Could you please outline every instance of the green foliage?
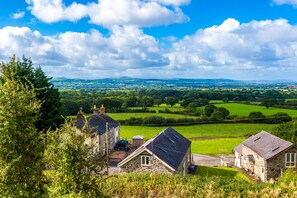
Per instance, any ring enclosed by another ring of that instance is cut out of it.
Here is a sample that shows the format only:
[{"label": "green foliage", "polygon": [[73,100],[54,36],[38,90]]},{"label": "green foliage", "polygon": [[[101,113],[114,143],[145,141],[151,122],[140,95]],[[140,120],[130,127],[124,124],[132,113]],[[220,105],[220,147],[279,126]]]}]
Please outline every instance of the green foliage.
[{"label": "green foliage", "polygon": [[263,113],[258,111],[253,111],[255,112],[251,112],[248,116],[248,118],[257,121],[255,120],[259,120],[265,118],[265,114],[264,116]]},{"label": "green foliage", "polygon": [[207,105],[204,107],[204,115],[208,117],[210,117],[217,107],[215,105],[211,104]]},{"label": "green foliage", "polygon": [[16,61],[12,60],[9,65],[2,63],[1,68],[2,77],[4,81],[4,84],[0,86],[0,171],[0,193],[1,197],[40,197],[44,191],[43,186],[43,181],[44,183],[42,172],[43,165],[42,161],[44,145],[43,142],[42,134],[38,133],[35,124],[39,117],[39,111],[41,104],[37,97],[34,89],[30,88],[26,85],[21,84],[17,79],[18,69]]},{"label": "green foliage", "polygon": [[297,123],[296,121],[292,121],[292,122],[285,123],[278,126],[274,128],[273,127],[272,134],[273,134],[281,138],[291,142],[297,145]]},{"label": "green foliage", "polygon": [[35,124],[38,130],[40,131],[58,127],[63,122],[62,113],[62,104],[61,104],[58,90],[54,88],[54,85],[49,81],[52,79],[47,77],[40,67],[34,68],[31,60],[24,57],[20,60],[13,56],[8,64],[4,64],[3,62],[2,67],[5,65],[7,71],[15,71],[13,78],[19,82],[26,85],[30,89],[35,89],[37,99],[41,100],[40,115]]},{"label": "green foliage", "polygon": [[251,191],[256,191],[261,189],[262,185],[257,185],[249,183],[244,180],[221,176],[216,176],[208,177],[196,175],[188,175],[184,176],[180,175],[148,174],[135,174],[127,174],[108,178],[103,182],[99,182],[100,189],[104,190],[104,195],[114,197],[247,197],[250,190]]},{"label": "green foliage", "polygon": [[175,105],[177,102],[178,104],[178,98],[174,97],[165,97],[164,101],[165,101],[166,104],[171,106],[171,107]]},{"label": "green foliage", "polygon": [[94,154],[92,147],[86,144],[86,140],[87,136],[83,133],[79,132],[76,128],[68,123],[65,123],[60,129],[48,134],[47,143],[47,147],[45,151],[45,161],[47,166],[56,176],[52,178],[48,189],[51,195],[59,197],[68,195],[87,197],[97,197],[101,195],[100,191],[96,186],[95,181],[96,177],[92,175],[96,175],[97,177],[101,174],[104,163],[102,159],[99,158],[98,155]]}]

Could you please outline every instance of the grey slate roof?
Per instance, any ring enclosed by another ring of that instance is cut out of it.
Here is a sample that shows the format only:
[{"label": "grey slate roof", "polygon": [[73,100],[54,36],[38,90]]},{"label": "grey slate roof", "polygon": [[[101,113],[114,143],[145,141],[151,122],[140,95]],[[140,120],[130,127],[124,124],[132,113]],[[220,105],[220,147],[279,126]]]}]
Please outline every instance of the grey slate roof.
[{"label": "grey slate roof", "polygon": [[234,151],[239,152],[237,153],[242,154],[242,143],[238,145],[234,148]]},{"label": "grey slate roof", "polygon": [[84,126],[86,122],[84,122],[86,121],[82,119],[78,119],[75,123],[75,126],[80,129],[82,129]]},{"label": "grey slate roof", "polygon": [[184,137],[172,128],[168,126],[168,128],[158,135],[151,141],[146,146],[151,152],[171,167],[176,170],[177,170],[191,144],[191,141]]},{"label": "grey slate roof", "polygon": [[265,131],[261,131],[261,132],[257,134],[254,136],[252,136],[241,144],[249,148],[255,152],[261,157],[267,160],[268,159],[274,156],[293,145],[293,143],[286,141],[271,134]]},{"label": "grey slate roof", "polygon": [[88,126],[91,130],[92,128],[92,132],[97,132],[97,134],[101,135],[105,133],[106,131],[106,122],[108,122],[108,129],[110,130],[111,128],[115,128],[120,125],[119,124],[118,122],[114,120],[110,117],[105,114],[100,114],[102,115],[96,114],[95,114],[88,118]]}]

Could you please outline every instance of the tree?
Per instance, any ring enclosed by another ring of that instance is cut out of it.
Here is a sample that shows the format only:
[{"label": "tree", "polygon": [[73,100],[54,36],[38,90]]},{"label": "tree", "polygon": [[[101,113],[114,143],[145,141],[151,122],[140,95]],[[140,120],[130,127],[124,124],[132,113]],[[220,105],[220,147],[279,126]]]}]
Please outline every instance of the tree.
[{"label": "tree", "polygon": [[223,103],[228,103],[229,101],[230,100],[226,97],[222,99]]},{"label": "tree", "polygon": [[171,106],[172,108],[177,102],[178,104],[178,98],[174,97],[165,97],[164,101],[165,101],[166,104]]},{"label": "tree", "polygon": [[217,107],[211,104],[207,105],[206,105],[204,109],[204,114],[205,116],[210,117]]},{"label": "tree", "polygon": [[159,107],[162,103],[162,99],[158,98],[156,99],[154,99],[154,105],[157,105]]},{"label": "tree", "polygon": [[296,121],[292,121],[290,122],[286,122],[288,123],[281,124],[278,126],[272,129],[272,134],[286,140],[291,142],[297,145],[297,123]]},{"label": "tree", "polygon": [[50,128],[54,129],[64,122],[62,115],[62,105],[60,101],[59,91],[53,87],[55,86],[49,81],[52,79],[47,77],[40,67],[34,68],[31,60],[24,57],[20,60],[13,56],[8,64],[5,64],[8,71],[12,70],[16,73],[13,77],[19,82],[26,85],[30,89],[35,89],[37,99],[41,100],[40,116],[35,124],[38,130],[38,131],[47,130]]},{"label": "tree", "polygon": [[42,160],[44,146],[42,136],[43,134],[37,132],[35,125],[39,116],[39,110],[41,106],[41,102],[38,100],[34,89],[22,84],[16,80],[17,68],[17,61],[12,61],[9,65],[2,63],[1,68],[2,78],[4,83],[0,86],[0,171],[0,193],[1,197],[40,197],[43,193],[43,182],[42,169],[43,165]]},{"label": "tree", "polygon": [[210,119],[211,120],[219,121],[224,120],[224,116],[222,112],[220,111],[215,111],[211,114]]},{"label": "tree", "polygon": [[99,175],[103,174],[103,167],[106,165],[104,160],[94,153],[92,145],[88,145],[86,139],[88,135],[83,132],[78,132],[76,127],[72,126],[70,123],[66,122],[61,128],[48,134],[47,145],[45,152],[45,160],[47,167],[51,169],[51,174],[53,178],[49,186],[49,191],[52,192],[52,196],[61,197],[102,197],[97,184],[97,180]]},{"label": "tree", "polygon": [[248,119],[253,120],[253,122],[261,122],[265,117],[262,112],[252,112],[248,115]]},{"label": "tree", "polygon": [[215,113],[216,111],[221,112],[221,113],[223,117],[223,119],[226,119],[230,114],[230,113],[226,108],[222,107],[219,107],[215,109]]}]

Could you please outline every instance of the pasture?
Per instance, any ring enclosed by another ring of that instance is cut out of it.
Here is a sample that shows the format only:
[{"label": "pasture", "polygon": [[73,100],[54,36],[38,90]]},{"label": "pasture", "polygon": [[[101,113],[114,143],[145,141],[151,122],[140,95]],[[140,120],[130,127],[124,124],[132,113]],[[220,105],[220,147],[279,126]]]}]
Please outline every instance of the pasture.
[{"label": "pasture", "polygon": [[142,118],[152,116],[158,116],[166,118],[172,118],[176,119],[185,118],[198,118],[195,116],[191,116],[178,114],[174,114],[158,113],[107,113],[109,114],[107,115],[116,120],[126,120],[132,118],[132,117],[137,118]]},{"label": "pasture", "polygon": [[[202,124],[204,125],[177,126],[172,127],[184,136],[192,141],[192,149],[191,147],[193,153],[208,154],[228,154],[232,153],[232,149],[241,142],[249,135],[258,133],[262,130],[271,131],[272,128],[276,126],[271,124]],[[139,135],[144,136],[144,139],[147,140],[156,135],[167,127],[159,127],[137,126],[121,126],[121,138],[124,139],[131,140],[134,136]]]},{"label": "pasture", "polygon": [[209,177],[216,176],[225,176],[231,178],[233,178],[237,180],[244,180],[248,182],[251,182],[250,179],[240,172],[233,168],[223,167],[213,167],[199,166],[196,172],[197,175]]},{"label": "pasture", "polygon": [[250,112],[256,111],[260,111],[261,112],[265,115],[267,116],[275,114],[279,112],[284,112],[291,116],[292,117],[297,117],[297,110],[286,109],[278,108],[272,108],[274,107],[267,108],[263,106],[251,105],[236,103],[225,103],[223,104],[215,104],[215,106],[219,107],[223,107],[229,110],[231,115],[248,116]]}]

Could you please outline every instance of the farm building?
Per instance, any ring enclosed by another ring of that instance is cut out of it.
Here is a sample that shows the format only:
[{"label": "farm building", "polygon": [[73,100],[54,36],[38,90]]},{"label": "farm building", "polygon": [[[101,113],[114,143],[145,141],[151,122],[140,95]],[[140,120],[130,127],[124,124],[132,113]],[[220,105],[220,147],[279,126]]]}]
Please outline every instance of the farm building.
[{"label": "farm building", "polygon": [[261,132],[249,138],[245,141],[234,148],[235,158],[235,166],[242,168],[249,172],[263,181],[269,181],[270,179],[274,179],[278,177],[288,168],[296,168],[296,158],[297,148],[290,142],[286,141],[271,134],[265,131],[261,131]]},{"label": "farm building", "polygon": [[140,172],[155,173],[159,173],[176,174],[174,173],[186,174],[191,163],[191,142],[176,131],[173,128],[169,127],[157,135],[146,142],[141,146],[133,152],[122,161],[118,165],[122,172]]},{"label": "farm building", "polygon": [[[79,111],[77,115],[77,121],[75,122],[75,126],[80,129],[86,128],[86,130],[90,133],[90,137],[86,141],[93,146],[94,150],[94,153],[98,153],[102,156],[106,154],[107,152],[107,145],[110,152],[111,151],[112,151],[115,145],[120,139],[120,127],[119,123],[107,115],[106,115],[104,106],[102,105],[100,109],[96,108],[96,106],[94,106],[93,113],[93,115],[86,120],[84,116],[82,111]],[[106,130],[108,124],[108,133],[107,135]],[[108,141],[107,143],[106,139],[108,135]]]}]

